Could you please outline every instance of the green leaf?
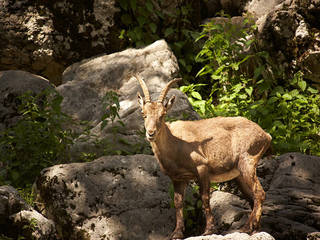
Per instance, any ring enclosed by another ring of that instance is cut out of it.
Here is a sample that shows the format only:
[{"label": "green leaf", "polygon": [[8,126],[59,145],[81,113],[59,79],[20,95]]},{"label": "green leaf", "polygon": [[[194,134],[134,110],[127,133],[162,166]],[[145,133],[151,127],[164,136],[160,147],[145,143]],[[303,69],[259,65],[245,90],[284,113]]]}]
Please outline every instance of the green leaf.
[{"label": "green leaf", "polygon": [[153,5],[151,1],[147,1],[146,3],[145,1],[145,5],[147,9],[149,12],[153,12]]},{"label": "green leaf", "polygon": [[125,29],[122,29],[119,36],[119,39],[124,39],[125,33],[126,32]]},{"label": "green leaf", "polygon": [[246,93],[250,96],[251,96],[253,91],[253,87],[251,85],[249,88],[245,88]]},{"label": "green leaf", "polygon": [[182,49],[185,43],[184,41],[178,41],[180,42],[175,42],[174,44],[178,49]]},{"label": "green leaf", "polygon": [[159,18],[164,19],[165,18],[162,12],[157,10],[156,13]]},{"label": "green leaf", "polygon": [[186,67],[186,63],[185,59],[181,58],[180,60],[179,58],[179,63],[184,67]]},{"label": "green leaf", "polygon": [[239,91],[243,88],[242,83],[240,83],[236,84],[233,88],[234,92],[236,93],[241,92]]},{"label": "green leaf", "polygon": [[289,94],[293,97],[295,97],[299,95],[299,91],[296,89],[295,89],[291,91],[290,92]]},{"label": "green leaf", "polygon": [[298,85],[302,91],[305,91],[307,85],[306,82],[307,81],[301,80],[298,82]]},{"label": "green leaf", "polygon": [[273,96],[275,97],[270,97],[267,101],[268,104],[272,104],[278,101],[278,97],[277,97]]},{"label": "green leaf", "polygon": [[170,27],[168,28],[166,28],[164,34],[165,37],[167,37],[173,33],[174,33],[174,29]]},{"label": "green leaf", "polygon": [[141,27],[147,22],[147,18],[141,15],[137,17],[137,20],[139,24]]},{"label": "green leaf", "polygon": [[128,4],[127,0],[119,0],[120,7],[123,8],[126,12],[128,9]]},{"label": "green leaf", "polygon": [[192,65],[189,64],[185,66],[186,69],[189,74],[192,70]]},{"label": "green leaf", "polygon": [[133,33],[134,31],[134,36],[136,41],[137,39],[137,42],[142,39],[143,39],[143,31],[141,27],[135,27]]},{"label": "green leaf", "polygon": [[308,87],[307,89],[310,93],[315,94],[319,92],[318,90],[311,87]]},{"label": "green leaf", "polygon": [[258,66],[260,67],[255,68],[254,73],[254,77],[252,78],[257,79],[258,79],[258,78],[262,73],[263,72],[265,67],[264,66],[263,64],[262,66]]},{"label": "green leaf", "polygon": [[156,33],[157,29],[157,27],[155,23],[150,23],[149,26],[152,32],[152,33]]},{"label": "green leaf", "polygon": [[199,200],[197,202],[197,208],[200,209],[202,208],[202,202],[203,201]]},{"label": "green leaf", "polygon": [[130,0],[130,4],[133,11],[135,11],[137,6],[136,4],[136,0]]},{"label": "green leaf", "polygon": [[191,93],[192,97],[193,97],[199,100],[202,100],[202,98],[200,94],[201,93],[199,93],[195,91],[194,91],[192,92]]},{"label": "green leaf", "polygon": [[292,96],[290,94],[286,93],[283,95],[282,94],[282,98],[285,100],[292,100]]}]

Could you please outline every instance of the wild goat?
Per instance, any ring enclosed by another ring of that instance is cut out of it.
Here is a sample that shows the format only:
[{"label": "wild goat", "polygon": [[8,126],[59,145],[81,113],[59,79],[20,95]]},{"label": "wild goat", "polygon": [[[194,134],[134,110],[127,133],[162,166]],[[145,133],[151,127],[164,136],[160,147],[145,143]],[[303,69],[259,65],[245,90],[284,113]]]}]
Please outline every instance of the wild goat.
[{"label": "wild goat", "polygon": [[146,132],[146,136],[160,165],[161,170],[171,178],[174,188],[174,203],[176,210],[176,225],[175,229],[171,235],[171,239],[179,239],[183,238],[184,225],[183,214],[183,200],[186,187],[189,181],[193,179],[199,183],[201,196],[206,219],[206,227],[203,235],[212,234],[215,230],[214,221],[209,202],[210,188],[210,181],[217,182],[224,182],[235,178],[239,184],[242,191],[250,200],[253,208],[251,215],[242,230],[248,233],[252,233],[259,228],[262,211],[262,204],[265,198],[265,193],[256,175],[256,167],[259,160],[268,148],[271,142],[271,136],[255,123],[243,117],[219,117],[195,121],[176,121],[168,124],[164,120],[166,114],[172,106],[175,100],[175,96],[172,96],[167,102],[165,99],[171,85],[181,79],[175,79],[171,80],[162,91],[156,103],[151,101],[148,89],[145,82],[139,77],[135,76],[138,80],[144,93],[144,99],[138,91],[138,101],[142,110]]}]

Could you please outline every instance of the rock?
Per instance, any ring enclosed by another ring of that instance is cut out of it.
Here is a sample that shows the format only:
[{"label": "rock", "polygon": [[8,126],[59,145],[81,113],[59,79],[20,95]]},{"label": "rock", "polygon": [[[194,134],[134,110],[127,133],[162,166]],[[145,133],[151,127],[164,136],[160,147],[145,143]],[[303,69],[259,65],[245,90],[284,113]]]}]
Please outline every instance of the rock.
[{"label": "rock", "polygon": [[221,10],[225,11],[223,12],[232,16],[241,16],[244,11],[246,5],[248,1],[249,0],[242,0],[238,1],[232,0],[206,0],[208,1],[204,1],[204,10],[202,11],[207,11],[206,15],[208,15],[205,17],[212,17],[216,16]]},{"label": "rock", "polygon": [[320,240],[320,232],[312,232],[314,233],[309,233],[307,237],[307,240]]},{"label": "rock", "polygon": [[246,12],[247,12],[253,16],[256,20],[257,28],[258,26],[259,31],[261,31],[265,22],[267,15],[276,9],[276,7],[280,5],[281,3],[285,1],[286,0],[250,0],[252,1],[248,1],[247,5],[245,7]]},{"label": "rock", "polygon": [[266,231],[279,240],[286,239],[291,239],[295,240],[306,239],[308,233],[317,232],[320,228],[320,177],[319,173],[320,165],[320,157],[304,155],[300,153],[287,153],[279,157],[279,166],[274,175],[267,193],[267,197],[263,207],[262,230]]},{"label": "rock", "polygon": [[[179,69],[176,58],[167,44],[164,40],[160,40],[142,49],[128,49],[121,52],[89,59],[74,64],[67,68],[63,75],[63,84],[56,89],[64,98],[62,105],[62,110],[80,121],[89,121],[93,128],[88,139],[83,136],[76,143],[72,149],[72,154],[75,159],[79,159],[81,152],[93,152],[98,156],[106,154],[110,155],[110,150],[115,154],[133,154],[139,152],[150,153],[149,146],[144,139],[144,127],[140,109],[137,102],[137,92],[141,91],[138,82],[132,75],[139,74],[146,82],[149,88],[152,98],[155,100],[160,92],[167,82],[178,75]],[[105,128],[101,130],[101,118],[105,111],[103,108],[103,98],[107,92],[112,90],[118,93],[120,107],[119,116],[124,126],[117,124],[117,120],[114,124],[110,124]],[[167,96],[176,95],[176,102],[169,114],[169,119],[199,119],[198,115],[192,108],[185,94],[177,90],[171,89]],[[116,126],[116,135],[113,133]],[[81,141],[84,137],[86,141]]]},{"label": "rock", "polygon": [[20,117],[20,115],[18,112],[18,106],[20,101],[16,98],[29,91],[35,94],[38,94],[42,91],[48,88],[53,88],[49,82],[44,78],[27,72],[15,70],[9,70],[0,72],[0,130],[7,128],[15,124]]},{"label": "rock", "polygon": [[0,236],[7,236],[11,239],[17,239],[23,237],[26,239],[48,240],[52,240],[56,239],[56,234],[54,223],[46,218],[36,211],[22,199],[18,191],[10,186],[0,186]]},{"label": "rock", "polygon": [[233,232],[235,233],[228,234],[224,236],[220,235],[215,235],[195,237],[191,237],[184,240],[275,240],[271,235],[265,232],[262,232],[256,233],[252,235],[251,236],[245,233]]},{"label": "rock", "polygon": [[119,50],[121,45],[118,38],[118,30],[114,24],[115,22],[114,17],[119,10],[115,5],[115,0],[96,0],[88,2],[84,2],[73,0],[61,0],[52,2],[25,0],[12,2],[8,0],[0,1],[0,43],[0,70],[13,69],[21,69],[44,76],[54,83],[57,84],[61,83],[61,74],[66,66],[81,59],[89,57],[105,52],[109,52]]},{"label": "rock", "polygon": [[22,210],[30,210],[31,208],[20,196],[19,192],[11,186],[3,185],[4,186],[0,186],[0,226],[3,226],[7,221],[9,216],[13,214],[17,213]]},{"label": "rock", "polygon": [[258,27],[258,36],[260,48],[268,51],[271,55],[273,60],[285,69],[288,73],[293,70],[295,73],[298,69],[303,71],[305,77],[313,81],[319,82],[319,56],[320,47],[319,28],[318,23],[315,19],[320,5],[317,1],[307,0],[309,1],[299,0],[261,0],[252,0],[246,7],[247,11],[252,14],[257,19],[256,23]]},{"label": "rock", "polygon": [[63,84],[56,88],[64,98],[62,105],[64,111],[76,118],[83,121],[92,121],[96,123],[100,122],[103,113],[102,104],[102,99],[106,92],[112,90],[117,91],[121,97],[122,105],[126,105],[126,109],[132,106],[133,99],[136,100],[136,96],[139,86],[136,79],[130,77],[134,74],[138,74],[145,79],[146,83],[150,86],[152,93],[163,87],[168,80],[178,75],[179,67],[175,56],[167,44],[164,40],[159,40],[145,48],[141,49],[130,49],[120,52],[84,60],[74,64],[69,67],[64,71],[62,80]]},{"label": "rock", "polygon": [[[299,64],[303,70],[304,72],[304,76],[306,79],[310,79],[311,81],[316,82],[319,87],[320,81],[320,72],[319,68],[320,64],[320,51],[307,51],[299,60]],[[319,38],[319,44],[320,42],[320,36],[318,36]]]},{"label": "rock", "polygon": [[232,16],[238,16],[242,15],[243,11],[245,6],[248,1],[249,0],[220,0],[220,3],[222,8],[225,12],[226,13],[231,15]]},{"label": "rock", "polygon": [[12,226],[16,229],[21,229],[22,231],[23,236],[27,239],[42,240],[53,240],[57,239],[56,237],[56,233],[55,226],[52,220],[50,220],[46,218],[35,210],[23,210],[19,212],[10,216],[9,218],[12,222]]},{"label": "rock", "polygon": [[268,156],[263,158],[259,161],[257,168],[257,175],[259,178],[260,182],[263,187],[264,191],[266,192],[269,190],[271,182],[274,176],[274,174],[278,168],[279,164],[281,160],[280,158],[272,156]]},{"label": "rock", "polygon": [[246,222],[251,211],[249,204],[245,200],[241,199],[237,196],[230,193],[219,191],[214,191],[211,195],[210,201],[210,205],[213,213],[217,228],[219,232],[225,232],[225,231],[229,232],[233,230],[239,230]]},{"label": "rock", "polygon": [[173,231],[175,220],[175,210],[170,207],[170,198],[168,192],[170,180],[160,172],[158,164],[153,156],[145,155],[135,155],[131,156],[105,156],[88,163],[77,163],[58,165],[44,169],[37,181],[37,202],[43,203],[45,207],[45,215],[54,221],[60,236],[66,239],[124,239],[138,239],[163,239]]}]

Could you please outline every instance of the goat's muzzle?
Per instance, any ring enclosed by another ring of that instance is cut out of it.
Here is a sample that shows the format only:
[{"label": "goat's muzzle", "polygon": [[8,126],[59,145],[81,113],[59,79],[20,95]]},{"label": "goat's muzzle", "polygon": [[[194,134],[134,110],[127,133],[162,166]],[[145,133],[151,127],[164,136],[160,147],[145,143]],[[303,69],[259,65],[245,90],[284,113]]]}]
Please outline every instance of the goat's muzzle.
[{"label": "goat's muzzle", "polygon": [[152,131],[148,130],[147,132],[146,130],[146,136],[149,142],[150,141],[154,141],[156,136],[156,131]]}]

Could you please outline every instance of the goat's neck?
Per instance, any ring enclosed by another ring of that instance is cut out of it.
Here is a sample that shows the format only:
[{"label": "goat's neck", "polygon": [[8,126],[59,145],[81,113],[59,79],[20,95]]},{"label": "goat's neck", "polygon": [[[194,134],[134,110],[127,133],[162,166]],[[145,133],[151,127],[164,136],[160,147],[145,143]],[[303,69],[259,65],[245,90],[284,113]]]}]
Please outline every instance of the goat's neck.
[{"label": "goat's neck", "polygon": [[163,121],[161,124],[161,128],[158,136],[157,137],[154,142],[151,142],[151,145],[154,153],[159,160],[164,159],[162,158],[167,158],[168,151],[170,148],[171,150],[174,145],[175,140],[170,130],[165,122]]}]

